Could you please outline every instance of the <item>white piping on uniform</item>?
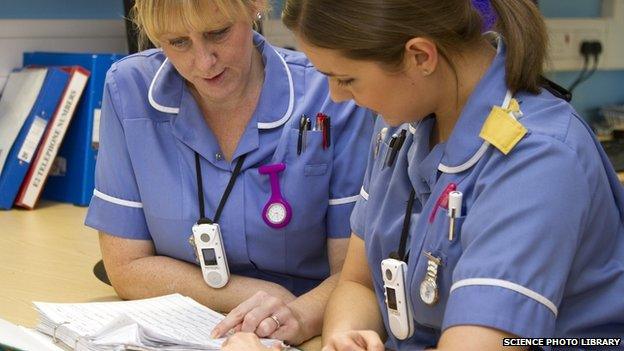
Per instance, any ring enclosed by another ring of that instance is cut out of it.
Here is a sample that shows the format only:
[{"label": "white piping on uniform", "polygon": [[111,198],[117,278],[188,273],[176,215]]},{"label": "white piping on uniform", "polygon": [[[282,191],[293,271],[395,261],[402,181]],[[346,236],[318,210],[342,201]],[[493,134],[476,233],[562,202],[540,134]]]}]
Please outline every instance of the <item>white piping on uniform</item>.
[{"label": "white piping on uniform", "polygon": [[289,85],[289,103],[288,108],[286,112],[282,118],[274,122],[267,123],[261,122],[258,123],[258,129],[270,129],[278,127],[282,125],[287,122],[290,118],[293,111],[294,105],[294,86],[292,76],[289,68],[286,62],[282,56],[276,50],[271,47],[275,52],[280,59],[286,71],[288,79]]},{"label": "white piping on uniform", "polygon": [[156,81],[159,75],[168,61],[168,58],[166,58],[157,71],[150,85],[148,93],[148,99],[151,106],[157,110],[161,112],[175,114],[179,114],[179,108],[169,107],[161,105],[154,100],[153,95],[153,89]]},{"label": "white piping on uniform", "polygon": [[[441,163],[438,166],[438,170],[445,173],[449,174],[458,173],[462,172],[470,168],[476,164],[483,156],[487,150],[490,145],[489,141],[484,141],[480,147],[474,155],[467,161],[465,163],[458,166],[447,166]],[[512,94],[510,90],[507,90],[502,106],[503,109],[507,109],[511,102],[512,98]],[[511,112],[510,114],[514,119],[516,118]]]},{"label": "white piping on uniform", "polygon": [[[458,173],[462,172],[476,164],[479,160],[485,153],[490,144],[486,141],[484,141],[480,148],[477,151],[467,162],[461,165],[453,167],[447,166],[441,163],[438,165],[438,170],[445,173]],[[483,34],[491,34],[495,36],[497,43],[497,55],[500,55],[502,51],[502,37],[498,32],[489,31]],[[507,109],[510,103],[513,96],[510,90],[507,90],[505,97],[503,101],[502,108]],[[511,113],[515,120],[516,116]]]},{"label": "white piping on uniform", "polygon": [[[290,118],[294,108],[294,85],[292,75],[288,66],[282,55],[281,55],[271,47],[280,59],[286,71],[289,85],[289,104],[286,113],[277,121],[267,123],[261,122],[258,123],[258,129],[270,129],[278,127],[286,123]],[[168,57],[160,66],[151,82],[148,93],[148,100],[152,107],[159,111],[174,114],[179,114],[179,108],[163,106],[156,102],[153,96],[153,90],[159,75],[168,61]]]},{"label": "white piping on uniform", "polygon": [[110,196],[101,192],[96,189],[94,189],[93,195],[105,201],[115,204],[127,207],[138,208],[142,208],[143,204],[140,202],[135,202],[121,199]]},{"label": "white piping on uniform", "polygon": [[512,98],[512,95],[510,90],[507,90],[502,106],[503,109],[508,109]]},{"label": "white piping on uniform", "polygon": [[334,199],[329,199],[329,205],[339,205],[346,204],[354,202],[356,202],[359,197],[359,194],[354,196],[349,197]]},{"label": "white piping on uniform", "polygon": [[476,164],[481,158],[485,153],[490,145],[490,143],[485,140],[478,150],[468,161],[461,165],[453,167],[444,165],[445,164],[439,163],[438,170],[442,172],[451,174],[456,173],[460,173],[470,168]]},{"label": "white piping on uniform", "polygon": [[502,35],[499,33],[495,31],[487,31],[483,33],[483,37],[484,36],[490,35],[493,36],[496,42],[496,46],[497,54],[500,54],[502,50],[502,45],[500,45],[502,41]]},{"label": "white piping on uniform", "polygon": [[368,201],[369,197],[369,194],[365,191],[363,187],[362,187],[360,192],[360,196],[361,196],[366,200]]},{"label": "white piping on uniform", "polygon": [[558,309],[554,303],[542,295],[521,285],[505,280],[486,278],[471,278],[458,281],[453,284],[450,290],[450,293],[459,288],[469,286],[495,286],[500,287],[514,291],[526,296],[540,303],[549,309],[556,317],[558,314]]}]

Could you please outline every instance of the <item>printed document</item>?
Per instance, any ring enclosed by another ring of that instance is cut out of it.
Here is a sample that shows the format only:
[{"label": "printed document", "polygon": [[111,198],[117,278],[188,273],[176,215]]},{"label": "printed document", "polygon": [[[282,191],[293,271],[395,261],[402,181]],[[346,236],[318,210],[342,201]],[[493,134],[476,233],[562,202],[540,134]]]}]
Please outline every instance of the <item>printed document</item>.
[{"label": "printed document", "polygon": [[[75,350],[117,350],[121,349],[136,350],[218,350],[225,339],[211,339],[210,334],[215,325],[225,317],[189,298],[178,294],[173,294],[155,298],[131,301],[82,303],[74,304],[33,302],[41,317],[38,330],[59,340]],[[272,345],[276,340],[262,339],[265,345]]]}]

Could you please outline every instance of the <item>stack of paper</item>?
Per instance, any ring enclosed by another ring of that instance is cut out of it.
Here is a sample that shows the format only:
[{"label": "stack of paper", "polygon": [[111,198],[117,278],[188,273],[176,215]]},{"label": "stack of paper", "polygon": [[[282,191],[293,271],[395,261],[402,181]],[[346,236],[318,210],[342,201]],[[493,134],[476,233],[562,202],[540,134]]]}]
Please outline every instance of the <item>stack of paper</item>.
[{"label": "stack of paper", "polygon": [[[173,351],[184,350],[219,350],[224,339],[211,339],[210,334],[215,325],[225,317],[218,313],[179,293],[155,298],[131,301],[70,304],[34,302],[40,316],[40,322],[37,329],[76,350],[169,350]],[[262,342],[267,346],[273,344],[274,340],[263,339]]]},{"label": "stack of paper", "polygon": [[52,344],[47,336],[40,334],[33,330],[21,326],[15,325],[7,321],[0,318],[0,350],[14,350],[37,351],[64,351],[64,350]]}]

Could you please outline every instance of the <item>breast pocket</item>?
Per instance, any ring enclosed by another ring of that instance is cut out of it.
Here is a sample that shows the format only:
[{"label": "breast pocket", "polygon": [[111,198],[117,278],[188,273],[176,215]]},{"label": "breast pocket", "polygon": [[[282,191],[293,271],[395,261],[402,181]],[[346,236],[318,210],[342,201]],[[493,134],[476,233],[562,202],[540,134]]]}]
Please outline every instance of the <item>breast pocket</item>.
[{"label": "breast pocket", "polygon": [[[439,208],[433,222],[429,225],[422,251],[418,256],[418,261],[412,283],[412,300],[415,320],[422,325],[433,328],[441,328],[452,282],[452,274],[462,252],[460,240],[461,228],[465,217],[455,218],[453,241],[449,240],[450,227],[447,209]],[[431,267],[429,261],[434,261],[429,256],[439,259],[441,263],[438,267],[435,282],[437,286],[437,302],[433,304],[428,304],[423,300],[423,295],[431,292],[431,285],[426,282]]]},{"label": "breast pocket", "polygon": [[292,212],[291,220],[284,228],[272,228],[262,218],[264,208],[272,193],[269,176],[258,173],[257,169],[250,170],[251,181],[248,185],[247,194],[258,194],[253,200],[251,217],[248,221],[246,232],[250,259],[261,269],[293,275],[319,279],[318,265],[326,265],[325,245],[326,241],[326,216],[329,198],[329,186],[331,175],[332,148],[322,149],[322,133],[318,131],[308,131],[305,148],[297,154],[298,130],[291,130],[288,139],[287,151],[283,160],[274,160],[286,164],[285,168],[279,175],[279,184],[281,195],[290,205]]},{"label": "breast pocket", "polygon": [[306,139],[306,144],[301,153],[297,154],[298,130],[292,130],[290,135],[289,146],[285,161],[289,173],[284,182],[284,194],[292,199],[291,204],[293,208],[293,228],[306,227],[313,223],[317,225],[324,225],[324,221],[329,199],[329,188],[331,173],[332,148],[323,148],[323,137],[321,131],[308,131]]}]

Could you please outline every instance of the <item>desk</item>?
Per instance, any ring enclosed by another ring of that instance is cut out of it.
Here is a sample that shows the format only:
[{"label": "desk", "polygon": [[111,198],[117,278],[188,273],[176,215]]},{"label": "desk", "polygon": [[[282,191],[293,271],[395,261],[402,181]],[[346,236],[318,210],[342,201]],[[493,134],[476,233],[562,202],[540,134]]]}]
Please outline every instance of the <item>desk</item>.
[{"label": "desk", "polygon": [[93,265],[101,258],[97,236],[95,231],[83,225],[86,209],[67,204],[60,204],[42,201],[39,207],[33,211],[14,209],[10,211],[0,211],[0,317],[20,325],[34,327],[37,323],[37,315],[31,301],[68,302],[114,301],[119,300],[111,287],[99,281],[92,272]]},{"label": "desk", "polygon": [[[101,258],[98,241],[97,232],[83,224],[87,209],[67,204],[42,201],[37,209],[32,211],[17,209],[9,211],[0,211],[0,317],[16,324],[34,328],[38,317],[31,301],[62,302],[75,302],[114,301],[119,299],[112,288],[98,280],[92,272],[93,267]],[[320,350],[320,338],[316,338],[300,346],[303,351]]]}]

